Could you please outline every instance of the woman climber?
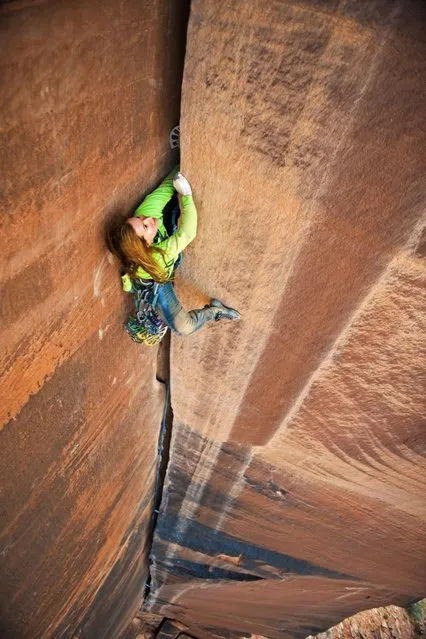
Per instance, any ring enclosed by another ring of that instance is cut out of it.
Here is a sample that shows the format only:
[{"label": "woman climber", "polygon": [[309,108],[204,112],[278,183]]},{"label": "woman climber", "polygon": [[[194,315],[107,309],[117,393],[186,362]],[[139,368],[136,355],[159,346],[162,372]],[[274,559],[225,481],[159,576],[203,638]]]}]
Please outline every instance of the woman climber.
[{"label": "woman climber", "polygon": [[[149,343],[158,343],[168,328],[180,335],[188,335],[200,329],[207,321],[224,319],[239,320],[240,314],[235,310],[226,306],[216,299],[212,299],[210,304],[201,309],[185,311],[176,295],[172,279],[174,271],[180,260],[181,253],[196,236],[197,224],[197,213],[189,181],[175,168],[153,192],[146,197],[133,215],[110,236],[110,248],[118,258],[124,271],[122,275],[123,291],[135,293],[136,316],[130,316],[126,329],[135,341]],[[180,216],[177,228],[175,223],[167,230],[164,214],[165,210],[175,194],[175,189],[178,194]]]}]

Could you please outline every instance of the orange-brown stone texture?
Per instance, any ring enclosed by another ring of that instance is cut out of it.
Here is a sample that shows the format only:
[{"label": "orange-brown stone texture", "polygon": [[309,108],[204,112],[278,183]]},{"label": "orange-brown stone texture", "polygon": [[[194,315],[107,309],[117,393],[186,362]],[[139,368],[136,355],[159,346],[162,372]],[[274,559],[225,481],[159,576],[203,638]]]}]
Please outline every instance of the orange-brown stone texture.
[{"label": "orange-brown stone texture", "polygon": [[[162,501],[148,564],[158,434],[164,403],[156,351],[135,346],[121,331],[127,306],[104,244],[104,227],[111,217],[129,212],[172,165],[166,135],[178,117],[187,6],[178,1],[22,1],[2,4],[2,231],[0,476],[2,491],[2,637],[113,639],[159,628],[158,637],[236,637],[252,635],[289,639],[319,632],[361,609],[413,600],[426,592],[424,376],[425,292],[425,4],[419,0],[256,0],[192,0],[181,105],[182,167],[192,184],[200,215],[198,239],[187,250],[176,286],[187,304],[203,301],[200,291],[237,307],[244,314],[241,323],[217,323],[186,339],[171,338],[172,441]],[[137,613],[147,577],[150,593]]]},{"label": "orange-brown stone texture", "polygon": [[152,553],[152,589],[144,609],[187,624],[189,636],[201,630],[220,636],[304,637],[324,629],[359,610],[389,603],[406,603],[426,592],[425,415],[425,280],[424,244],[426,152],[425,3],[410,0],[287,1],[199,0],[192,3],[185,64],[182,107],[182,168],[192,182],[200,216],[198,237],[187,251],[178,286],[187,303],[196,299],[196,290],[222,299],[243,312],[242,322],[211,326],[185,340],[172,339],[171,367],[174,420],[170,461]]},{"label": "orange-brown stone texture", "polygon": [[116,267],[110,262],[104,239],[106,222],[112,217],[128,213],[171,167],[167,132],[178,122],[187,12],[186,2],[177,6],[157,0],[77,0],[72,2],[46,0],[3,2],[0,10],[1,68],[1,320],[0,472],[1,492],[1,638],[72,637],[117,638],[140,605],[146,574],[146,544],[150,526],[159,429],[164,401],[164,387],[156,381],[156,350],[137,348],[121,330],[127,311]]}]

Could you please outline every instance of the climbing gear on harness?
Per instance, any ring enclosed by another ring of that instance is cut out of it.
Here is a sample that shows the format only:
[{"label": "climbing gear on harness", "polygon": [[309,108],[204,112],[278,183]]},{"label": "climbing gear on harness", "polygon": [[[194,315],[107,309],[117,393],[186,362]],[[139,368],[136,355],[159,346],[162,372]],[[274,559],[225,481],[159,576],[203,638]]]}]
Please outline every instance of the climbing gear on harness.
[{"label": "climbing gear on harness", "polygon": [[133,341],[137,343],[144,343],[148,345],[157,345],[163,338],[167,330],[167,326],[159,316],[155,309],[155,306],[157,301],[159,284],[151,280],[132,279],[133,287],[134,301],[136,315],[130,315],[125,325],[125,330]]},{"label": "climbing gear on harness", "polygon": [[215,321],[226,319],[231,320],[238,320],[241,318],[241,314],[236,310],[230,307],[225,306],[224,304],[217,299],[213,298],[210,303],[210,307],[213,307],[214,309],[218,309],[215,313]]}]

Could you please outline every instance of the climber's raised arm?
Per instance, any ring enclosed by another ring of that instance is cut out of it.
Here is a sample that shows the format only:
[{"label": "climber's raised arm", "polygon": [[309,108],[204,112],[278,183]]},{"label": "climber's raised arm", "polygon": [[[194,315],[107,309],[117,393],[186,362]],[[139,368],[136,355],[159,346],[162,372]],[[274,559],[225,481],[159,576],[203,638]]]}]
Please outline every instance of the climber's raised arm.
[{"label": "climber's raised arm", "polygon": [[163,209],[172,197],[175,191],[173,184],[173,180],[178,172],[179,167],[176,167],[171,171],[156,189],[145,197],[134,213],[133,217],[144,217],[162,219],[163,213]]},{"label": "climber's raised arm", "polygon": [[158,247],[164,250],[165,256],[174,261],[177,257],[196,236],[197,228],[197,210],[192,195],[192,190],[188,181],[181,173],[177,173],[173,181],[174,186],[179,195],[179,204],[181,212],[178,229],[174,234],[162,242],[158,244]]}]

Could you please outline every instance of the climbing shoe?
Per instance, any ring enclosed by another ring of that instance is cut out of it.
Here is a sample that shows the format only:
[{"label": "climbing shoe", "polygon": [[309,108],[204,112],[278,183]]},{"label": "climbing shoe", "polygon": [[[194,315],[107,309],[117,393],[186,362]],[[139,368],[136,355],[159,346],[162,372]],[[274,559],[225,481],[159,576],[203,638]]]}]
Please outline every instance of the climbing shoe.
[{"label": "climbing shoe", "polygon": [[226,306],[217,299],[212,299],[210,303],[210,307],[218,310],[215,310],[215,321],[226,319],[231,320],[239,320],[241,317],[240,313],[236,310]]}]

